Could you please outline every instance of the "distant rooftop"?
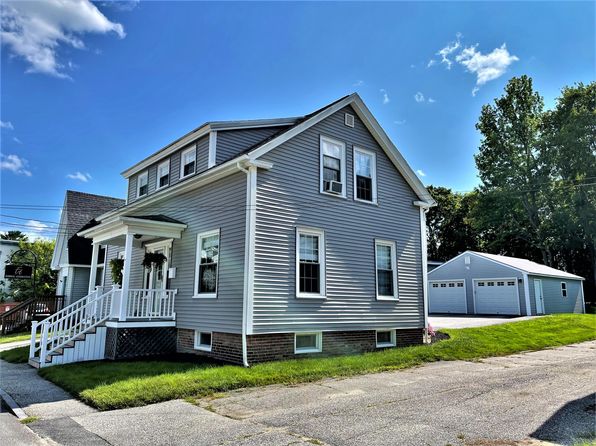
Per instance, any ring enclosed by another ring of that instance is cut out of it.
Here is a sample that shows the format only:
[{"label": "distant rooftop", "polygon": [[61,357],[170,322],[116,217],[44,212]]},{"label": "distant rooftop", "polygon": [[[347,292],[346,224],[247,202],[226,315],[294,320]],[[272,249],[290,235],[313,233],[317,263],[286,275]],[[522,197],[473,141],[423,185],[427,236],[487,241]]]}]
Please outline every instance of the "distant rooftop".
[{"label": "distant rooftop", "polygon": [[525,259],[492,254],[470,251],[478,255],[497,262],[504,264],[531,274],[550,276],[575,279],[583,279],[583,277],[572,274]]}]

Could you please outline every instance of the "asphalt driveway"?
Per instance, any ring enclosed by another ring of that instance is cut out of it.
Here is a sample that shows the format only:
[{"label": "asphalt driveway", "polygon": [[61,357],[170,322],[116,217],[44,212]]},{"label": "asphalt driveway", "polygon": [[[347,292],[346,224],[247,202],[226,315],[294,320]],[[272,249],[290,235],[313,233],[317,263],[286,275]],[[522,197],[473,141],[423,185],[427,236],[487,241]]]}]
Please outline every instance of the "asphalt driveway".
[{"label": "asphalt driveway", "polygon": [[465,315],[454,316],[448,315],[429,315],[429,324],[435,329],[446,328],[463,328],[487,326],[532,319],[543,316],[487,316]]},{"label": "asphalt driveway", "polygon": [[[39,421],[28,425],[37,433],[65,445],[222,445],[382,445],[499,446],[512,445],[571,444],[580,436],[594,433],[594,394],[596,390],[596,369],[594,365],[596,341],[577,345],[474,362],[443,362],[412,369],[292,386],[276,386],[240,391],[201,400],[195,405],[179,400],[144,407],[106,412],[87,411],[77,415],[70,410],[57,411],[59,403]],[[40,410],[41,406],[32,405],[24,410]]]}]

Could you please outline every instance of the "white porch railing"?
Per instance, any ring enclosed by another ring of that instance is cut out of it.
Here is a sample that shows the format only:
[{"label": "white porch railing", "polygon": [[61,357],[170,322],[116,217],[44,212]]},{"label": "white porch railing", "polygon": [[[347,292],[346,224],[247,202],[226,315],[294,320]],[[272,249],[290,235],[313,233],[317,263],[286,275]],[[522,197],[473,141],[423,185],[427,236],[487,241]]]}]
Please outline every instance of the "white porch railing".
[{"label": "white porch railing", "polygon": [[[30,358],[39,357],[40,363],[45,363],[47,356],[109,318],[111,314],[114,289],[102,293],[103,289],[99,287],[88,295],[38,323],[33,322],[31,331]],[[40,333],[39,341],[36,340],[38,329]]]},{"label": "white porch railing", "polygon": [[176,290],[142,289],[129,289],[126,310],[126,319],[146,319],[150,320],[155,319],[175,320],[174,304],[175,300]]}]

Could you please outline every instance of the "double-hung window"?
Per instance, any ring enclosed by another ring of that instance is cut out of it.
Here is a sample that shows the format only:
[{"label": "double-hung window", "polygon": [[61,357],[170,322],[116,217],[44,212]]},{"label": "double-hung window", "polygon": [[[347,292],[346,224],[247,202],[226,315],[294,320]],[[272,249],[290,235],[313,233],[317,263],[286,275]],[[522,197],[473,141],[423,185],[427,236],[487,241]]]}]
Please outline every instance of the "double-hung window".
[{"label": "double-hung window", "polygon": [[316,229],[306,229],[298,228],[296,235],[296,289],[297,297],[325,297],[325,245],[324,232]]},{"label": "double-hung window", "polygon": [[321,135],[320,142],[320,164],[321,168],[320,175],[320,192],[345,197],[346,195],[346,169],[345,144],[339,141],[331,139]]},{"label": "double-hung window", "polygon": [[376,162],[376,153],[366,150],[358,148],[354,148],[354,200],[376,203],[377,199]]},{"label": "double-hung window", "polygon": [[397,286],[396,250],[394,241],[376,240],[375,245],[376,277],[377,300],[385,300],[398,299]]},{"label": "double-hung window", "polygon": [[218,271],[220,238],[219,230],[202,233],[197,236],[197,255],[195,277],[195,297],[206,298],[215,298],[217,294]]},{"label": "double-hung window", "polygon": [[158,183],[158,188],[161,188],[169,185],[170,169],[170,161],[168,160],[158,165],[157,171]]},{"label": "double-hung window", "polygon": [[566,282],[561,282],[561,296],[564,298],[568,297],[567,296],[567,286]]},{"label": "double-hung window", "polygon": [[180,178],[183,178],[187,176],[195,173],[196,169],[196,147],[192,145],[192,147],[182,152],[181,159],[181,169]]},{"label": "double-hung window", "polygon": [[148,191],[148,172],[144,172],[137,177],[137,198],[147,195]]}]

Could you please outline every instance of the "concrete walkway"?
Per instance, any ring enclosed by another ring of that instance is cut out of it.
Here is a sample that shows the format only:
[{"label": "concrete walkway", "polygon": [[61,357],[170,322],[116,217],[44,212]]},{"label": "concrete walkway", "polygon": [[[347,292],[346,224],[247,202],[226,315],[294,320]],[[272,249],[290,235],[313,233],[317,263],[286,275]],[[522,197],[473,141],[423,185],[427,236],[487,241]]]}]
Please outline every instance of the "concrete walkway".
[{"label": "concrete walkway", "polygon": [[518,317],[496,316],[487,317],[470,315],[470,316],[431,315],[429,318],[429,322],[434,329],[447,328],[465,328],[487,326],[534,319],[543,316],[522,316]]},{"label": "concrete walkway", "polygon": [[8,343],[0,344],[0,351],[10,350],[11,349],[19,347],[28,346],[30,343],[30,341],[15,341],[17,342],[12,342]]},{"label": "concrete walkway", "polygon": [[573,444],[578,437],[594,432],[594,393],[596,389],[596,369],[594,365],[596,341],[571,346],[474,362],[441,362],[407,370],[366,375],[345,379],[334,379],[294,386],[273,386],[232,392],[222,398],[202,399],[195,405],[179,400],[142,407],[105,412],[98,412],[71,398],[61,390],[39,378],[34,370],[26,366],[1,363],[2,380],[0,384],[22,404],[28,414],[40,416],[41,420],[28,425],[37,434],[63,445],[145,445],[150,446],[187,444],[195,446],[310,445],[441,445],[468,446]]}]

